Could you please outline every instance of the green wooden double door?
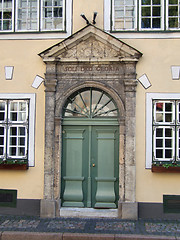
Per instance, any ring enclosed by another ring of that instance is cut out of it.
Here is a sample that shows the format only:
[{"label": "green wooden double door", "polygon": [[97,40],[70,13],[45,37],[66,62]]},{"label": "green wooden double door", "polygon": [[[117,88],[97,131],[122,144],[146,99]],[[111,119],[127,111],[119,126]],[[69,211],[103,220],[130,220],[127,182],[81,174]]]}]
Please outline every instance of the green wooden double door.
[{"label": "green wooden double door", "polygon": [[119,132],[118,126],[88,125],[81,126],[73,125],[69,126],[63,126],[63,148],[62,171],[62,181],[61,192],[62,206],[71,207],[113,208],[117,207],[118,198],[119,194],[118,190],[119,176],[118,158],[119,146],[118,138]]}]

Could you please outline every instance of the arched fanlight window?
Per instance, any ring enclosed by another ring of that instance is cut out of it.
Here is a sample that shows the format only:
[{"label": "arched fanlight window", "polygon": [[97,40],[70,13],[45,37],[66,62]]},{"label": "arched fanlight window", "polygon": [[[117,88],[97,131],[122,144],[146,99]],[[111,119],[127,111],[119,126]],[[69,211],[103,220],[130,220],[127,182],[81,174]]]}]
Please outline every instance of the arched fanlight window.
[{"label": "arched fanlight window", "polygon": [[64,108],[64,117],[80,117],[89,118],[108,117],[115,117],[118,115],[118,111],[116,106],[112,98],[106,93],[102,90],[100,90],[93,88],[87,88],[77,92],[69,97],[66,104]]}]

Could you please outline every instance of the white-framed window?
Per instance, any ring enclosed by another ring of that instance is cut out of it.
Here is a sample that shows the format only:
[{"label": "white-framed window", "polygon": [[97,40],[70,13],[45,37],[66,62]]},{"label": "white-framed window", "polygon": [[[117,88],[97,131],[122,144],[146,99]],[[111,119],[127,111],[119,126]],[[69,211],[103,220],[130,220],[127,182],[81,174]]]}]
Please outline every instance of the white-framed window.
[{"label": "white-framed window", "polygon": [[162,0],[139,0],[139,29],[142,30],[160,30],[164,28],[163,24],[164,22],[164,18],[163,14],[164,10],[164,1]]},{"label": "white-framed window", "polygon": [[35,115],[35,94],[0,94],[0,162],[10,163],[12,164],[17,162],[22,163],[26,162],[30,166],[34,166],[34,149]]},{"label": "white-framed window", "polygon": [[112,7],[113,5],[112,11],[113,25],[113,29],[116,30],[135,30],[136,28],[136,7],[137,5],[136,0],[112,0]]},{"label": "white-framed window", "polygon": [[176,30],[180,30],[180,5],[178,0],[104,0],[104,26],[105,30],[114,32],[123,31],[157,31]]},{"label": "white-framed window", "polygon": [[180,2],[177,0],[167,0],[166,5],[166,27],[168,30],[175,29],[179,29],[180,27]]},{"label": "white-framed window", "polygon": [[14,24],[14,16],[13,12],[14,6],[14,2],[11,0],[1,0],[0,3],[0,31],[11,31],[13,28],[14,26],[13,22]]},{"label": "white-framed window", "polygon": [[0,0],[0,33],[13,32],[38,32],[55,31],[62,32],[66,33],[71,31],[71,26],[72,4],[72,0]]},{"label": "white-framed window", "polygon": [[180,101],[180,94],[175,93],[169,94],[171,93],[146,93],[146,168],[151,168],[153,162],[156,163],[172,162],[176,162],[180,161]]}]

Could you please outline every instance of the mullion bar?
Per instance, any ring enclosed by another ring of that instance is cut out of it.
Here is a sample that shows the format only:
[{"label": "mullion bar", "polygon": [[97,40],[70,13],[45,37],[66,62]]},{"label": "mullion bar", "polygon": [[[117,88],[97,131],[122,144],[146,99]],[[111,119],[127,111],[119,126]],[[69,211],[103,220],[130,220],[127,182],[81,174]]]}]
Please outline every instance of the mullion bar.
[{"label": "mullion bar", "polygon": [[99,116],[103,114],[107,114],[111,112],[117,111],[117,107],[116,109],[109,110],[103,113],[99,113],[99,114],[93,116]]},{"label": "mullion bar", "polygon": [[66,108],[67,113],[68,111],[72,113],[79,114],[83,116],[87,116],[88,118],[88,115],[86,114],[84,114],[80,112],[74,111],[70,109],[68,109]]},{"label": "mullion bar", "polygon": [[81,99],[86,110],[86,113],[88,113],[88,110],[85,102],[84,101],[83,97],[82,96],[80,92],[79,95]]},{"label": "mullion bar", "polygon": [[[77,103],[70,98],[69,98],[71,102],[72,103],[73,103],[78,107],[79,107],[82,112],[84,111]],[[84,115],[89,116],[87,114]],[[77,112],[76,111],[76,113],[77,113]]]},{"label": "mullion bar", "polygon": [[94,112],[97,108],[97,107],[101,100],[104,94],[103,90],[101,94],[101,95],[97,103],[96,104],[95,109],[94,107],[93,114]]},{"label": "mullion bar", "polygon": [[97,110],[94,114],[95,115],[106,106],[112,101],[112,97],[111,99],[107,101],[104,105]]}]

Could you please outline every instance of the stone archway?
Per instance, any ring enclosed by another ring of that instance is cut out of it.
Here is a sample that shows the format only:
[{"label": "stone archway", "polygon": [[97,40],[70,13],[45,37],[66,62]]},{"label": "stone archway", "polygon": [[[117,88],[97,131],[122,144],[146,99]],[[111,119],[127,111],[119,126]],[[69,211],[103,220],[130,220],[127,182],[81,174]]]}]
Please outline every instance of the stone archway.
[{"label": "stone archway", "polygon": [[135,159],[135,117],[136,95],[136,64],[141,56],[141,53],[121,41],[114,38],[110,35],[91,25],[89,25],[62,42],[46,50],[40,54],[46,64],[45,93],[46,100],[45,133],[45,151],[44,174],[44,198],[41,202],[41,217],[52,217],[59,216],[60,202],[60,174],[61,142],[62,108],[68,96],[72,92],[79,88],[87,86],[98,87],[103,89],[109,93],[117,103],[119,110],[124,113],[119,117],[120,132],[119,136],[120,148],[119,167],[120,171],[119,180],[120,184],[119,188],[120,198],[118,208],[120,218],[137,219],[137,205],[135,195],[136,180]]}]

